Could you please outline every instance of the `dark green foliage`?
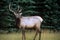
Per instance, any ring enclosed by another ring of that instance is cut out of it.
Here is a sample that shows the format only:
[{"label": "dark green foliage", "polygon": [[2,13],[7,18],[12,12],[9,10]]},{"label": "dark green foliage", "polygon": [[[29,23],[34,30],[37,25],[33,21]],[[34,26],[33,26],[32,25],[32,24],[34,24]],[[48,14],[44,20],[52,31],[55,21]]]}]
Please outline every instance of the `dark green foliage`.
[{"label": "dark green foliage", "polygon": [[[8,28],[6,27],[11,28],[15,27],[16,22],[15,21],[15,17],[12,12],[9,11],[8,6],[10,2],[12,5],[13,6],[15,6],[11,8],[16,9],[17,9],[18,4],[23,10],[22,12],[23,14],[21,15],[26,16],[30,16],[34,15],[32,16],[36,15],[40,16],[44,19],[43,24],[43,26],[48,26],[52,27],[51,26],[56,28],[60,28],[59,25],[60,27],[60,6],[59,2],[60,2],[59,0],[4,0],[0,1],[0,27],[3,28]],[[44,27],[44,28],[45,28],[46,27]]]}]

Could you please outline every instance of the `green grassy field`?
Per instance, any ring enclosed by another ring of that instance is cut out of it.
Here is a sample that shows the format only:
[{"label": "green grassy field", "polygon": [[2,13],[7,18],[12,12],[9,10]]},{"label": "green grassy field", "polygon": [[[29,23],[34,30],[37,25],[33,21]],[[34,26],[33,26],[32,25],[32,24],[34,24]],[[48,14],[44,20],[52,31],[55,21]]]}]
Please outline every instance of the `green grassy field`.
[{"label": "green grassy field", "polygon": [[[20,33],[11,33],[7,34],[0,34],[0,40],[22,40],[22,34]],[[41,35],[41,40],[60,40],[60,33],[55,33],[43,32]],[[26,32],[26,40],[33,40],[35,33],[36,32]],[[38,40],[38,35],[36,39],[37,40]]]}]

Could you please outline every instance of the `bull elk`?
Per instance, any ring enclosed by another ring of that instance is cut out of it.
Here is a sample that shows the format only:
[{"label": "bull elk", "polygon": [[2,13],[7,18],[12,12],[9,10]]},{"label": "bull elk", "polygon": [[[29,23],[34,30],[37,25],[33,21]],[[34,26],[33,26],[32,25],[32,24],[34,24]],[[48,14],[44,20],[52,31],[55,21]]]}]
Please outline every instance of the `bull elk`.
[{"label": "bull elk", "polygon": [[32,28],[36,29],[36,33],[33,39],[34,40],[35,40],[36,37],[39,32],[39,40],[41,39],[41,26],[43,19],[39,16],[20,16],[22,15],[22,11],[21,13],[22,9],[19,9],[19,5],[18,8],[16,11],[12,10],[10,6],[12,5],[10,3],[9,6],[9,10],[14,13],[15,17],[16,17],[17,25],[19,28],[22,28],[22,40],[26,40],[25,34],[25,30],[26,28],[29,29],[29,28],[32,29]]}]

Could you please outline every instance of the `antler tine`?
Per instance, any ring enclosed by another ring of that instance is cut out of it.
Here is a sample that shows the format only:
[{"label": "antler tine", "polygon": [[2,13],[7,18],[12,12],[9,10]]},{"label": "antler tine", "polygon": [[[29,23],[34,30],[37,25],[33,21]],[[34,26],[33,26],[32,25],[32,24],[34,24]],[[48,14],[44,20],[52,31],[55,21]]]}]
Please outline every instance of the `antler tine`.
[{"label": "antler tine", "polygon": [[10,8],[11,4],[11,2],[9,5],[9,9],[11,12],[15,12]]},{"label": "antler tine", "polygon": [[21,12],[23,10],[21,9],[18,11]]},{"label": "antler tine", "polygon": [[[20,11],[19,12],[23,11],[22,10],[22,8],[18,10]],[[18,7],[19,9],[19,6]]]},{"label": "antler tine", "polygon": [[18,6],[18,11],[19,9],[19,4]]}]

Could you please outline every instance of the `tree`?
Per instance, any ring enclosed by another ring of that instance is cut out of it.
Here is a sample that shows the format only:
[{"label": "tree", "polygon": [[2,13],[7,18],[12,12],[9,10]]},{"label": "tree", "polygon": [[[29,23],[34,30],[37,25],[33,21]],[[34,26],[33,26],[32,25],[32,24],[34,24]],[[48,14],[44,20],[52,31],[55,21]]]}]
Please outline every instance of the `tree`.
[{"label": "tree", "polygon": [[59,0],[4,0],[0,1],[0,17],[1,15],[0,20],[0,25],[1,29],[3,27],[8,27],[8,28],[16,26],[15,25],[15,17],[11,11],[10,13],[8,6],[10,2],[12,4],[12,8],[15,9],[17,9],[18,4],[20,7],[22,7],[23,11],[22,9],[23,14],[21,15],[26,16],[33,16],[31,15],[35,16],[33,15],[38,15],[42,17],[44,19],[43,26],[50,26],[51,28],[51,26],[56,28],[60,28],[59,25],[60,27],[60,10],[59,12],[60,7]]}]

